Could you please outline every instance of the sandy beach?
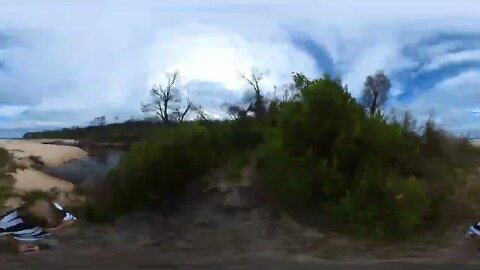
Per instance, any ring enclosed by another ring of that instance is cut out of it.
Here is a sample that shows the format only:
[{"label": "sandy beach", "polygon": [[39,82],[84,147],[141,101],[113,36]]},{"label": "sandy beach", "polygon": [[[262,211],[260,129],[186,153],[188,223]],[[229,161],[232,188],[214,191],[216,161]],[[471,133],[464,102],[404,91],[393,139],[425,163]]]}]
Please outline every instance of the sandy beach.
[{"label": "sandy beach", "polygon": [[85,151],[77,147],[63,145],[43,144],[44,141],[40,140],[0,140],[0,146],[6,149],[13,154],[16,159],[20,161],[32,156],[39,157],[44,164],[48,166],[56,166],[61,165],[69,161],[83,157],[87,155]]},{"label": "sandy beach", "polygon": [[[0,140],[0,146],[8,150],[13,155],[15,162],[23,167],[11,174],[15,180],[14,188],[15,192],[21,194],[25,192],[38,190],[45,191],[49,191],[55,189],[64,194],[73,191],[74,185],[67,181],[48,175],[34,167],[35,162],[31,158],[32,156],[42,162],[47,166],[58,166],[70,161],[87,156],[86,152],[78,147],[49,144],[42,144],[42,140]],[[14,197],[7,201],[5,206],[10,207],[15,207],[18,203],[18,198]]]}]

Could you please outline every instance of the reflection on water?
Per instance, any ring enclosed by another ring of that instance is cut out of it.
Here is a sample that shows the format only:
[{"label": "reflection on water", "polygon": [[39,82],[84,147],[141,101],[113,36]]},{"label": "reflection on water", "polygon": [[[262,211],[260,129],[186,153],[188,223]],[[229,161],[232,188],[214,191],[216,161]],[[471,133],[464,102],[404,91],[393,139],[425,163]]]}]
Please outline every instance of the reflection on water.
[{"label": "reflection on water", "polygon": [[42,171],[55,177],[76,183],[85,182],[94,182],[103,179],[109,171],[117,165],[121,157],[123,151],[119,150],[105,150],[93,156],[88,156],[60,166],[52,167],[44,167]]}]

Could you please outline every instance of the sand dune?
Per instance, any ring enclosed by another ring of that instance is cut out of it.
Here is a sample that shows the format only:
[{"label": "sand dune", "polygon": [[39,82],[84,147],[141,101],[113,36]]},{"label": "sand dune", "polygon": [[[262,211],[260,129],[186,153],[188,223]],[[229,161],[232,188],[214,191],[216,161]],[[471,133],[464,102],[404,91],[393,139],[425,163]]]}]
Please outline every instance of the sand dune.
[{"label": "sand dune", "polygon": [[77,147],[61,145],[43,144],[39,141],[31,140],[0,140],[0,146],[6,149],[12,153],[17,160],[21,160],[29,157],[30,156],[36,156],[40,158],[47,166],[57,166],[74,159],[84,157],[88,154],[85,151]]},{"label": "sand dune", "polygon": [[77,147],[69,146],[46,144],[42,144],[41,141],[27,140],[0,140],[0,146],[8,150],[14,157],[17,163],[25,165],[28,168],[20,169],[11,174],[16,180],[14,187],[17,192],[21,193],[26,191],[39,190],[47,191],[55,188],[63,192],[69,192],[74,189],[74,185],[67,181],[53,177],[31,167],[32,163],[30,157],[35,156],[47,166],[57,166],[78,158],[84,157],[88,154],[83,150]]},{"label": "sand dune", "polygon": [[40,190],[47,191],[53,188],[57,188],[62,191],[72,191],[74,187],[72,183],[53,177],[37,170],[31,169],[25,169],[23,170],[19,170],[15,173],[13,175],[16,180],[15,185],[15,189],[19,191]]}]

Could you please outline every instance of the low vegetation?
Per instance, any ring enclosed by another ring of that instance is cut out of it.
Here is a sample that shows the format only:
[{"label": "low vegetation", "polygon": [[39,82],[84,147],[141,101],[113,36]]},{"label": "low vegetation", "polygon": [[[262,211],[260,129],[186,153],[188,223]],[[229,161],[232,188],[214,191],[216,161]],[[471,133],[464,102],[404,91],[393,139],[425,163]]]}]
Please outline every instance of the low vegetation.
[{"label": "low vegetation", "polygon": [[[255,91],[247,104],[230,104],[227,109],[234,121],[193,121],[157,126],[146,126],[142,132],[128,127],[98,127],[109,131],[104,133],[111,135],[114,130],[130,130],[136,139],[143,139],[124,155],[118,167],[110,172],[106,180],[96,191],[102,198],[90,201],[85,213],[98,219],[107,213],[110,217],[137,209],[166,204],[173,205],[181,199],[192,185],[201,185],[206,174],[218,168],[230,168],[232,175],[255,156],[258,179],[274,196],[272,202],[290,212],[305,215],[327,215],[356,235],[386,238],[404,238],[435,224],[450,225],[468,216],[472,203],[464,194],[468,193],[466,180],[476,169],[480,155],[479,150],[471,145],[467,139],[454,137],[437,127],[432,120],[418,126],[408,112],[402,117],[387,117],[382,110],[391,84],[385,75],[379,73],[366,79],[364,94],[360,102],[351,96],[341,80],[327,77],[311,80],[300,74],[294,74],[290,93],[282,99],[266,100],[259,87],[260,76],[253,76],[249,81]],[[42,137],[68,137],[77,139],[90,133],[92,129],[68,130],[32,135]]]},{"label": "low vegetation", "polygon": [[50,201],[55,199],[55,195],[49,192],[40,190],[31,190],[33,191],[28,191],[21,194],[20,197],[23,203],[33,203],[39,200],[46,200]]},{"label": "low vegetation", "polygon": [[[15,162],[12,155],[5,148],[0,148],[0,209],[3,209],[8,199],[13,198],[18,198],[22,202],[33,202],[40,199],[48,199],[50,200],[54,198],[54,195],[48,192],[39,190],[29,191],[20,193],[14,189],[14,182],[15,180],[11,174],[20,169],[24,169],[26,165],[22,165]],[[31,156],[30,158],[34,161],[41,163],[41,160],[36,157]],[[32,167],[36,168],[35,163]]]},{"label": "low vegetation", "polygon": [[16,166],[10,153],[4,148],[0,148],[0,208],[3,208],[5,201],[12,195],[13,189],[14,179],[9,173],[16,171]]}]

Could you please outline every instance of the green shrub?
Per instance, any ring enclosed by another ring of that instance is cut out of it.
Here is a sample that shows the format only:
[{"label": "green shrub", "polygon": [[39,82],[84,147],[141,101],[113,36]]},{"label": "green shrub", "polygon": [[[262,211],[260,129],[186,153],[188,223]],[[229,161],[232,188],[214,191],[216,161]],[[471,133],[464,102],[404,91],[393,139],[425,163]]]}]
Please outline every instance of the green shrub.
[{"label": "green shrub", "polygon": [[344,197],[336,204],[332,205],[330,210],[333,217],[346,224],[348,224],[347,228],[355,235],[361,237],[366,235],[370,235],[376,237],[383,237],[385,234],[385,226],[380,221],[381,210],[379,209],[379,205],[375,204],[369,204],[366,208],[359,194],[353,193],[347,190]]},{"label": "green shrub", "polygon": [[197,125],[187,125],[173,129],[164,130],[159,138],[151,141],[147,141],[134,145],[132,149],[123,156],[118,167],[110,172],[107,178],[108,187],[111,194],[111,207],[120,212],[131,210],[140,207],[146,207],[170,198],[176,198],[184,193],[189,184],[193,183],[218,163],[208,129]]},{"label": "green shrub", "polygon": [[1,148],[0,149],[0,168],[3,168],[7,166],[11,161],[11,156],[7,149]]},{"label": "green shrub", "polygon": [[14,180],[12,176],[7,173],[14,172],[16,169],[17,165],[13,162],[12,157],[8,151],[4,148],[0,148],[0,208],[3,208],[5,202],[12,194],[13,190]]},{"label": "green shrub", "polygon": [[12,176],[5,174],[1,174],[0,177],[0,208],[2,208],[4,204],[5,201],[12,195],[13,191],[14,180]]},{"label": "green shrub", "polygon": [[424,217],[430,206],[430,200],[427,193],[425,191],[425,183],[413,177],[409,177],[411,178],[392,181],[387,182],[387,190],[390,194],[389,199],[391,205],[390,208],[394,210],[387,217],[386,223],[393,233],[397,233],[401,236],[406,236],[412,234],[418,225],[421,225]]},{"label": "green shrub", "polygon": [[[389,123],[379,116],[369,117],[344,88],[336,81],[321,78],[303,90],[298,101],[280,104],[276,119],[278,131],[269,131],[273,138],[263,146],[260,158],[260,166],[262,178],[276,193],[280,201],[288,207],[320,212],[328,211],[334,217],[351,225],[351,230],[359,235],[390,236],[406,236],[412,233],[417,225],[421,224],[430,204],[422,181],[402,176],[399,170],[403,155],[409,156],[408,139],[404,133],[401,125]],[[397,194],[401,194],[401,199],[396,199]]]}]

